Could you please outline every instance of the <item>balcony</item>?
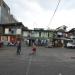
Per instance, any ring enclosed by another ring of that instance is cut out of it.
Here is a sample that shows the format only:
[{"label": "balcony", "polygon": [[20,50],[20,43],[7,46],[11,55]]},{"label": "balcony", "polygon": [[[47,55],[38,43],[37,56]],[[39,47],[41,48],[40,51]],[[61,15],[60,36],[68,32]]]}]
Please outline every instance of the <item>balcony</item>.
[{"label": "balcony", "polygon": [[4,34],[7,35],[21,35],[21,29],[10,29],[6,28]]}]

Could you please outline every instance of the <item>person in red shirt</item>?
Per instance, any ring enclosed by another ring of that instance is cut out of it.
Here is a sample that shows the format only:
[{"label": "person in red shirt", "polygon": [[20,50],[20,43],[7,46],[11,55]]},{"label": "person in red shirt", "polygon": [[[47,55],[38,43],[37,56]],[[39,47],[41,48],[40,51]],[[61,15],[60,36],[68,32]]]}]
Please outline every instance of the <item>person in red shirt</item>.
[{"label": "person in red shirt", "polygon": [[36,54],[36,46],[33,42],[32,49],[32,54]]},{"label": "person in red shirt", "polygon": [[32,55],[36,54],[36,45],[33,43],[32,48],[32,52],[28,55]]}]

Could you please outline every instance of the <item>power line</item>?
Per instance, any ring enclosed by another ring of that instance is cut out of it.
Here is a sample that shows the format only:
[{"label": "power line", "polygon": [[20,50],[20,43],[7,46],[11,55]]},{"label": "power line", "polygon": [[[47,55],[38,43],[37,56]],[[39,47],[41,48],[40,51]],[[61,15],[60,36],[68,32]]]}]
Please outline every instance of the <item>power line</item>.
[{"label": "power line", "polygon": [[49,22],[48,26],[48,28],[51,23],[56,12],[59,6],[61,0],[58,0],[58,3],[52,16]]}]

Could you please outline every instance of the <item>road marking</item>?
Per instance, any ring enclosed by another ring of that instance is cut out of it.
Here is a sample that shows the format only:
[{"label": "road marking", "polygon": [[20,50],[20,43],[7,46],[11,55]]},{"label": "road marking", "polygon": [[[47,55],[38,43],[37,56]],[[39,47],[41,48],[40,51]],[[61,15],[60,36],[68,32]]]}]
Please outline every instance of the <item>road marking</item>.
[{"label": "road marking", "polygon": [[28,75],[29,73],[30,68],[31,66],[32,56],[32,54],[29,58],[28,66],[27,67],[26,74],[24,75]]}]

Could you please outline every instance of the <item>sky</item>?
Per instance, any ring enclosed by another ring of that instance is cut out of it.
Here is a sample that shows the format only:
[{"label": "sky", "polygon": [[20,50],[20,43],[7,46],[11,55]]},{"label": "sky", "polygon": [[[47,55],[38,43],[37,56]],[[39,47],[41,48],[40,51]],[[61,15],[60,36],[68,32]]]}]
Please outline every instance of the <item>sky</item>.
[{"label": "sky", "polygon": [[46,29],[50,28],[51,29],[55,29],[63,25],[66,25],[68,30],[72,29],[70,28],[75,28],[75,0],[61,0],[58,8],[51,22],[50,23],[51,17],[52,17],[58,3],[58,0],[4,0],[8,5],[10,8],[11,14],[15,15],[14,16],[18,21],[23,23],[24,25],[30,29],[37,28],[42,28]]}]

